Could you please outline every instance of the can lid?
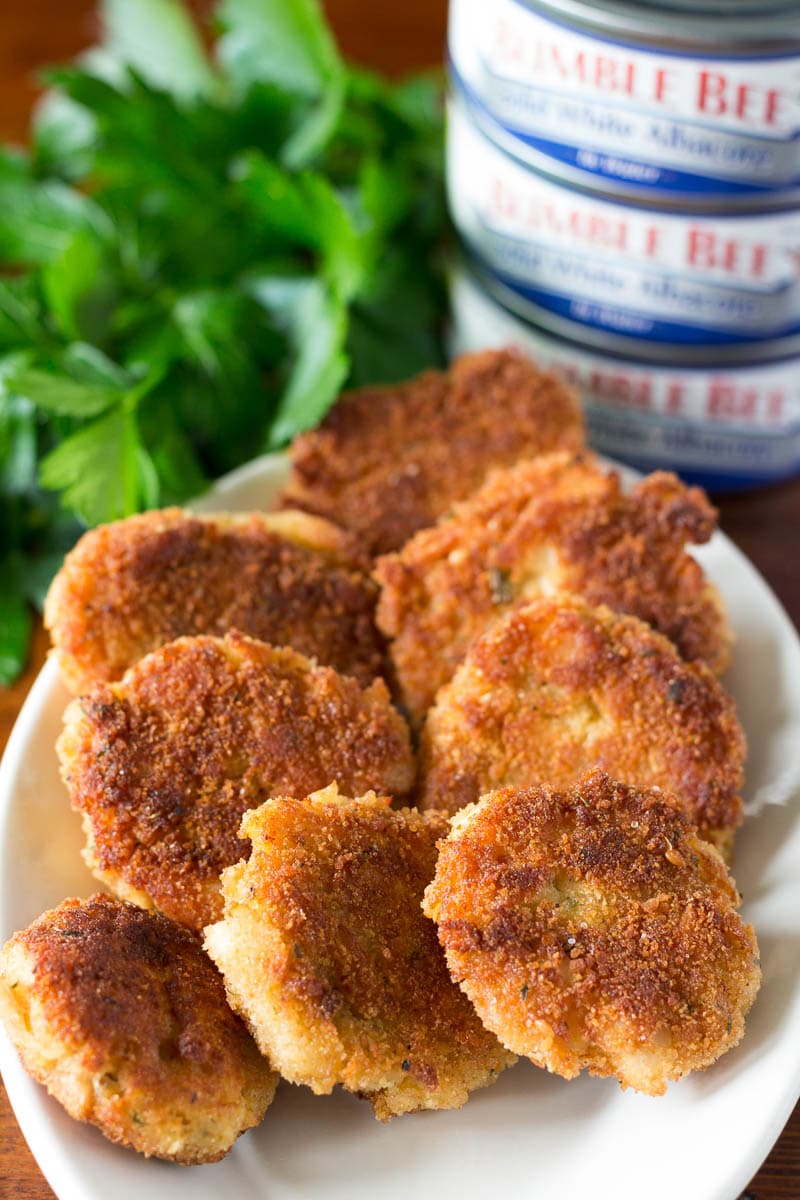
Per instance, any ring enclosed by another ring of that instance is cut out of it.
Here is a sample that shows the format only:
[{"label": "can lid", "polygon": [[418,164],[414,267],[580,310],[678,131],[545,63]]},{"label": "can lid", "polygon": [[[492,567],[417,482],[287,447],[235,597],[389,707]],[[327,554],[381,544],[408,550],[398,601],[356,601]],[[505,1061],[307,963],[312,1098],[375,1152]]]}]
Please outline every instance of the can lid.
[{"label": "can lid", "polygon": [[665,12],[678,11],[690,11],[698,14],[753,15],[762,15],[774,12],[785,13],[797,12],[796,0],[774,0],[760,4],[752,0],[701,0],[697,2],[693,0],[639,0],[639,5]]},{"label": "can lid", "polygon": [[736,51],[765,49],[777,53],[790,53],[800,47],[800,3],[795,0],[715,0],[522,0],[522,4],[558,19],[569,21],[607,35],[621,37],[635,35],[651,42],[672,42],[676,47],[702,43],[718,54],[730,49]]}]

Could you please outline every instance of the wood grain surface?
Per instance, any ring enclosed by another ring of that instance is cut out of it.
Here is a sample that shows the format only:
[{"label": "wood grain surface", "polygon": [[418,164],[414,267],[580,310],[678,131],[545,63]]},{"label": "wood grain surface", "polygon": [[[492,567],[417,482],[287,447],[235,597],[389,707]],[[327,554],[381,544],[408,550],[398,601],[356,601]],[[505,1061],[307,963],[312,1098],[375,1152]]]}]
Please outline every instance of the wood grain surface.
[{"label": "wood grain surface", "polygon": [[[93,0],[5,0],[0,7],[0,139],[23,141],[30,107],[36,97],[35,73],[46,64],[63,61],[93,40],[96,30]],[[326,5],[343,49],[349,56],[395,74],[441,61],[446,17],[446,0],[404,0],[386,5],[365,0],[327,0]],[[799,481],[760,492],[718,499],[722,527],[760,569],[783,602],[796,626],[800,624],[800,555],[797,550],[800,521],[800,485]],[[52,1200],[53,1195],[34,1162],[17,1127],[4,1091],[0,1088],[0,1200]],[[800,1105],[745,1195],[756,1200],[800,1200]],[[27,672],[14,688],[0,691],[0,747],[4,746],[14,720],[46,653],[47,639],[39,626]],[[195,9],[208,9],[208,4],[197,0]]]}]

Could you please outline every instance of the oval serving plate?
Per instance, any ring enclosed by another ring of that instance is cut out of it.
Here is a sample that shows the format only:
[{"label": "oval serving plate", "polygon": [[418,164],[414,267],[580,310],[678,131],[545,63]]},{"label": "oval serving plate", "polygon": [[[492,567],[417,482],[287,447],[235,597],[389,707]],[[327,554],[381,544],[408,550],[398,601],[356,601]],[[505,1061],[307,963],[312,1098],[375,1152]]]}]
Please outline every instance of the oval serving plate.
[{"label": "oval serving plate", "polygon": [[[477,1200],[501,1192],[511,1200],[541,1196],[612,1195],[619,1200],[735,1200],[777,1138],[800,1091],[800,754],[800,642],[787,616],[761,576],[727,538],[719,534],[697,554],[725,597],[737,639],[734,664],[725,681],[737,700],[750,745],[746,798],[750,815],[737,841],[735,874],[745,899],[744,916],[754,922],[761,946],[764,981],[741,1045],[706,1072],[672,1085],[666,1097],[655,1099],[621,1091],[613,1081],[583,1077],[569,1084],[523,1062],[457,1112],[424,1113],[379,1125],[367,1105],[341,1092],[324,1099],[283,1083],[261,1127],[242,1137],[226,1160],[209,1167],[174,1167],[113,1146],[92,1128],[75,1122],[25,1074],[4,1034],[0,1033],[0,1066],[17,1118],[45,1177],[61,1200],[139,1200],[144,1193],[165,1200],[215,1200],[222,1194],[241,1200],[282,1200],[300,1195],[306,1200],[408,1200]],[[52,659],[41,672],[20,714],[0,769],[0,938],[4,939],[68,895],[87,895],[98,888],[80,859],[81,831],[58,775],[54,744],[67,698]],[[267,507],[285,478],[285,459],[271,455],[232,474],[194,507],[205,511]]]}]

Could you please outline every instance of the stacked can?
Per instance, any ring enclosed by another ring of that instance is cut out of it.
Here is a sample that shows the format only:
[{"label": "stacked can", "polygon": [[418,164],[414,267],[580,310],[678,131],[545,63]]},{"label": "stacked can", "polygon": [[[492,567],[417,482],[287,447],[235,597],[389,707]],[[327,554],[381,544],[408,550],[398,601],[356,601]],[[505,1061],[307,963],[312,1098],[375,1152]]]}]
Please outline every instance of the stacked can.
[{"label": "stacked can", "polygon": [[514,342],[568,377],[584,394],[591,440],[597,449],[647,470],[666,465],[716,490],[775,481],[800,472],[800,0],[705,0],[451,0],[449,36],[451,87],[448,140],[448,187],[451,212],[464,248],[464,260],[452,273],[454,350]]}]

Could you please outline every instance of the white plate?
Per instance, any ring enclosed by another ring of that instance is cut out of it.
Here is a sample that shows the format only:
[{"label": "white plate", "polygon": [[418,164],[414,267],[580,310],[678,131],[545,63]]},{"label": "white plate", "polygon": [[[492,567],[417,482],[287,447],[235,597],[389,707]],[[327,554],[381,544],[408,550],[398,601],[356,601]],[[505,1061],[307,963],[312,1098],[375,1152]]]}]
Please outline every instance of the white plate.
[{"label": "white plate", "polygon": [[[0,1040],[0,1065],[16,1115],[41,1168],[60,1200],[213,1200],[280,1200],[291,1197],[355,1200],[472,1200],[595,1195],[626,1200],[733,1200],[759,1166],[782,1129],[800,1090],[800,814],[797,804],[800,714],[800,643],[784,611],[757,572],[726,538],[718,534],[699,556],[725,596],[737,637],[734,667],[727,678],[751,743],[747,793],[751,815],[737,842],[736,876],[760,940],[764,982],[741,1045],[706,1073],[683,1080],[659,1100],[622,1092],[613,1081],[583,1077],[571,1084],[521,1063],[491,1088],[476,1093],[461,1112],[418,1114],[380,1126],[367,1105],[341,1092],[325,1099],[284,1083],[261,1128],[244,1136],[222,1164],[181,1169],[116,1148],[92,1128],[74,1122],[24,1073],[6,1039]],[[0,770],[0,935],[2,939],[69,895],[86,895],[96,889],[78,854],[83,838],[57,773],[54,745],[67,699],[52,661],[41,672],[20,715]],[[200,508],[266,507],[283,476],[283,461],[273,456],[234,474]]]}]

